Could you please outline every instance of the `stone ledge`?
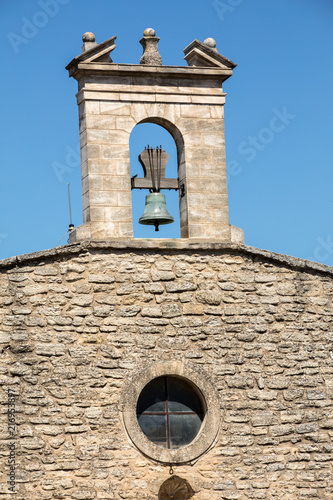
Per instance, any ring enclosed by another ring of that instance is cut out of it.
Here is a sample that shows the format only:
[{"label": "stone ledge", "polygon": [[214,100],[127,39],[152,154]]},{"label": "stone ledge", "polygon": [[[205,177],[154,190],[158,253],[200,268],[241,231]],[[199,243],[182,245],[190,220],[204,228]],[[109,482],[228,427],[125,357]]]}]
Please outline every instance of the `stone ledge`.
[{"label": "stone ledge", "polygon": [[0,269],[10,268],[34,261],[49,259],[53,257],[61,257],[79,254],[92,250],[159,250],[192,252],[190,251],[219,252],[224,253],[229,252],[258,257],[308,272],[318,272],[333,276],[333,267],[299,258],[260,249],[246,245],[219,241],[221,240],[181,239],[142,239],[136,238],[130,239],[116,238],[105,241],[85,241],[62,246],[60,247],[17,256],[5,259],[0,261]]},{"label": "stone ledge", "polygon": [[225,104],[225,94],[222,93],[214,95],[188,93],[188,94],[177,92],[156,92],[153,90],[149,92],[139,92],[134,89],[131,89],[123,91],[120,87],[113,85],[114,89],[100,89],[84,88],[76,95],[78,105],[85,100],[112,102],[138,103],[136,102],[150,103],[161,102],[179,104],[196,104],[221,105]]},{"label": "stone ledge", "polygon": [[162,74],[166,77],[171,77],[198,79],[205,79],[216,78],[222,82],[232,76],[232,69],[212,67],[214,68],[207,67],[171,66],[164,65],[162,66],[151,66],[147,65],[106,63],[101,62],[97,63],[88,63],[80,62],[69,69],[69,77],[79,80],[83,76],[87,74],[104,75],[123,75],[128,76],[135,75],[136,77],[147,78],[147,76],[157,77]]}]

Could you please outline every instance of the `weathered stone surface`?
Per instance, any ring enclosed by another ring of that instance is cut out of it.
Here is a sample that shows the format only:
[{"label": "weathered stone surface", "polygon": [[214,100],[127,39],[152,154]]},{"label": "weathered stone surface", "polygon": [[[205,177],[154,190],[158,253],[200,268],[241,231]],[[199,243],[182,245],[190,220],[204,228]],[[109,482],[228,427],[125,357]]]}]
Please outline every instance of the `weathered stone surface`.
[{"label": "weathered stone surface", "polygon": [[[152,461],[135,448],[124,431],[122,416],[125,386],[146,366],[162,366],[165,361],[189,361],[210,378],[219,395],[220,431],[212,448],[194,463],[174,466],[177,474],[188,479],[196,493],[192,500],[251,499],[330,498],[332,479],[332,398],[330,382],[333,368],[331,327],[333,308],[332,270],[326,267],[237,245],[186,243],[181,241],[173,248],[166,242],[140,242],[89,243],[65,247],[0,262],[1,322],[0,402],[6,425],[1,432],[0,483],[6,485],[8,443],[7,418],[8,387],[15,389],[17,437],[19,462],[17,499],[37,498],[157,499],[159,487],[169,475],[169,467]],[[8,489],[2,488],[0,494],[9,500]],[[15,276],[24,275],[24,280],[11,279]]]}]

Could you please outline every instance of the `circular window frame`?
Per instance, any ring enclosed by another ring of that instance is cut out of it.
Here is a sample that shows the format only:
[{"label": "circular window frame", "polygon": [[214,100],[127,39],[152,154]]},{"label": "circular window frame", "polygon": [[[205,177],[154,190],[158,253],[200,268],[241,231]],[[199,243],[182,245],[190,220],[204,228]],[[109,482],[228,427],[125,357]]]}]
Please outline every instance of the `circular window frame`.
[{"label": "circular window frame", "polygon": [[[218,395],[207,375],[198,367],[192,363],[175,361],[157,363],[146,367],[138,373],[135,374],[130,383],[126,386],[123,397],[124,402],[122,412],[124,425],[129,438],[138,450],[148,457],[160,463],[171,464],[180,464],[195,461],[211,448],[218,434],[220,423],[220,408]],[[138,399],[144,387],[152,380],[161,376],[166,376],[182,378],[198,392],[203,402],[205,413],[200,430],[194,440],[187,445],[176,449],[168,449],[155,444],[146,437],[139,425],[136,411]]]}]

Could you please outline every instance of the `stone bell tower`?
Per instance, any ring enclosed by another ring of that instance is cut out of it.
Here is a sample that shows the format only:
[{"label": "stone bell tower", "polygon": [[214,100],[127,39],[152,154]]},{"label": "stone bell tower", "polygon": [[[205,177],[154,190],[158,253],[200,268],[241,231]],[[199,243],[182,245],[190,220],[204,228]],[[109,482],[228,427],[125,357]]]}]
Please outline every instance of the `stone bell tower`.
[{"label": "stone bell tower", "polygon": [[[79,108],[83,206],[83,225],[76,228],[70,235],[70,241],[124,239],[133,238],[131,190],[136,182],[131,182],[129,140],[131,132],[137,124],[149,122],[161,125],[172,135],[177,148],[178,178],[173,180],[173,188],[179,190],[179,201],[181,238],[243,242],[243,232],[229,224],[224,129],[224,112],[225,94],[222,88],[223,82],[232,75],[235,64],[220,54],[213,39],[209,38],[203,43],[195,40],[183,50],[188,66],[163,66],[158,49],[158,40],[153,29],[146,29],[140,42],[144,49],[139,64],[119,64],[112,61],[110,54],[115,48],[115,36],[97,45],[93,33],[84,33],[82,52],[67,65],[69,75],[78,81],[77,101]],[[135,180],[140,186],[140,179]]]}]

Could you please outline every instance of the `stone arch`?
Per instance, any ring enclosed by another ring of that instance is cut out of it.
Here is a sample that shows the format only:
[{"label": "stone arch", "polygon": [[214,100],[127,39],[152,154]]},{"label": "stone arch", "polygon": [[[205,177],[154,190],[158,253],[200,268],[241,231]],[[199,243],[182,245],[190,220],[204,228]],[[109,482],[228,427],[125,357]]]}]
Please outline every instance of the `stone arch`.
[{"label": "stone arch", "polygon": [[161,126],[169,132],[173,138],[175,142],[177,150],[178,173],[179,175],[179,169],[183,162],[185,163],[185,145],[183,136],[181,132],[177,126],[172,122],[164,117],[156,116],[152,116],[143,119],[138,122],[137,125],[144,123],[153,123]]}]

